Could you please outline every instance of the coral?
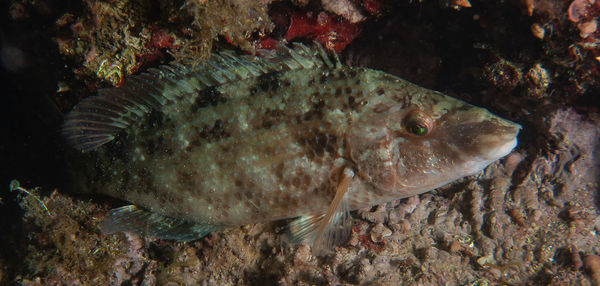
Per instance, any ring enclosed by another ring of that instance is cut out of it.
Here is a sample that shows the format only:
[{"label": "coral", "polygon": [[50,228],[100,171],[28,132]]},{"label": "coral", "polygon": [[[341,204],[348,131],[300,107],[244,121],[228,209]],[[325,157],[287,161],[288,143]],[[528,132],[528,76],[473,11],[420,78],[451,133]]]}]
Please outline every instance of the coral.
[{"label": "coral", "polygon": [[[57,28],[63,32],[56,39],[62,54],[77,61],[83,61],[82,68],[76,71],[81,77],[94,75],[117,86],[123,81],[126,76],[136,72],[144,66],[153,65],[171,55],[178,60],[201,60],[207,57],[211,50],[213,41],[219,36],[223,36],[232,44],[250,52],[254,52],[254,47],[250,40],[253,33],[265,34],[273,28],[267,13],[267,6],[259,1],[185,1],[182,11],[176,2],[170,1],[151,2],[135,0],[124,0],[108,2],[97,0],[89,0],[85,2],[85,14],[77,17],[68,13],[63,15],[56,23]],[[163,27],[158,28],[157,23]]]},{"label": "coral", "polygon": [[357,23],[365,20],[365,17],[350,0],[322,0],[321,4],[325,10],[334,13],[343,17],[347,20],[352,23]]},{"label": "coral", "polygon": [[[126,245],[119,238],[102,238],[97,234],[96,225],[98,220],[93,218],[102,216],[102,210],[96,205],[87,202],[66,197],[54,191],[51,196],[44,198],[45,203],[54,216],[47,216],[43,208],[38,205],[26,204],[24,200],[21,204],[25,211],[25,218],[39,228],[29,238],[30,242],[28,248],[29,255],[25,260],[31,272],[34,281],[41,276],[45,284],[74,284],[87,284],[96,281],[109,281],[112,270],[120,268],[113,262],[116,257],[124,254]],[[59,252],[48,251],[48,249],[60,249]]]},{"label": "coral", "polygon": [[290,25],[284,38],[289,41],[300,37],[304,37],[315,40],[320,43],[325,47],[339,52],[359,34],[360,30],[357,26],[324,12],[321,12],[316,15],[312,14],[302,14],[294,12],[290,18]]},{"label": "coral", "polygon": [[499,60],[485,67],[485,76],[493,85],[506,90],[509,92],[516,88],[517,86],[521,84],[523,77],[521,69],[511,62],[503,59],[499,59]]},{"label": "coral", "polygon": [[20,182],[16,180],[12,180],[10,183],[9,187],[10,191],[18,191],[22,193],[21,196],[25,195],[24,200],[31,198],[35,199],[43,208],[46,212],[48,216],[52,216],[52,215],[49,211],[44,202],[39,199],[34,193],[38,192],[37,191],[37,190],[30,191],[20,186]]},{"label": "coral", "polygon": [[382,9],[383,11],[385,3],[380,0],[362,0],[361,2],[363,9],[364,9],[370,14],[376,16],[380,16],[382,13]]},{"label": "coral", "polygon": [[547,90],[551,82],[551,78],[548,72],[540,63],[536,63],[535,65],[531,67],[527,73],[526,78],[529,85],[529,89],[528,93],[534,97],[539,98],[544,97],[548,95]]},{"label": "coral", "polygon": [[63,55],[83,59],[83,70],[78,71],[82,74],[94,74],[99,78],[107,81],[114,85],[119,85],[125,76],[133,72],[137,64],[136,55],[143,54],[145,43],[150,37],[150,31],[144,28],[143,21],[148,15],[150,7],[142,2],[125,0],[112,2],[107,2],[90,0],[85,2],[87,15],[78,19],[70,14],[66,14],[57,21],[57,28],[63,31],[63,36],[57,38],[59,49]]},{"label": "coral", "polygon": [[[282,42],[287,42],[297,40],[313,40],[319,43],[328,49],[340,52],[359,35],[361,28],[357,22],[365,20],[366,16],[360,15],[355,5],[345,1],[324,1],[322,8],[332,13],[325,12],[319,9],[305,10],[293,10],[286,6],[280,5],[273,5],[269,14],[271,18],[277,27],[271,35],[262,35],[259,39],[257,44],[259,48],[268,49],[272,49]],[[342,17],[335,14],[343,15]]]},{"label": "coral", "polygon": [[206,58],[212,49],[212,41],[219,35],[225,37],[229,43],[242,49],[248,52],[255,52],[255,46],[250,41],[251,37],[253,33],[258,33],[259,36],[263,36],[268,33],[273,29],[273,25],[268,14],[267,5],[261,1],[243,0],[245,1],[225,0],[212,1],[196,0],[187,0],[183,6],[193,17],[192,25],[194,29],[190,31],[190,38],[191,44],[182,46],[181,53],[186,57],[198,60]]}]

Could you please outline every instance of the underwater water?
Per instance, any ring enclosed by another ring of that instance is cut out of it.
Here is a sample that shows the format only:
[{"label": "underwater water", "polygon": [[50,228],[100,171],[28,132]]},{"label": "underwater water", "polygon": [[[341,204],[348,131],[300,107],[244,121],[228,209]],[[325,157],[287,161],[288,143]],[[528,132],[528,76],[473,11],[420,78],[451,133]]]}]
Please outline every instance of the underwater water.
[{"label": "underwater water", "polygon": [[[599,92],[598,4],[585,1],[389,1],[381,0],[347,1],[140,1],[33,1],[9,0],[1,3],[0,62],[3,84],[1,163],[0,219],[0,285],[363,285],[524,285],[600,284],[600,195],[598,187]],[[516,148],[505,147],[491,160],[464,178],[458,163],[480,149],[488,151],[493,141],[477,140],[485,128],[452,128],[453,124],[466,124],[476,119],[459,112],[457,116],[436,117],[440,109],[426,97],[433,89],[521,125]],[[294,227],[320,216],[293,221],[296,216],[325,213],[331,208],[330,224],[314,224],[317,235],[303,242],[294,241]],[[198,88],[194,72],[210,74],[201,93],[164,101],[157,110],[147,95]],[[396,81],[377,79],[368,72],[337,72],[335,52],[341,65],[379,70],[419,86],[394,89]],[[437,189],[395,196],[373,195],[397,187],[400,180],[407,185],[428,185]],[[385,159],[363,159],[371,143],[404,167],[388,171]],[[141,74],[165,64],[183,63],[186,69],[157,72],[150,82],[131,84]],[[330,54],[295,54],[276,48],[301,43],[310,48],[316,42]],[[191,155],[174,156],[189,145],[176,145],[192,138],[215,149]],[[368,105],[395,92],[408,90],[394,102],[410,102],[420,109],[403,111],[408,107],[383,100],[379,105]],[[100,91],[125,97],[110,97],[112,103],[84,101]],[[215,191],[198,197],[184,196],[177,186]],[[382,85],[381,97],[359,97],[363,90]],[[426,158],[438,158],[435,171],[413,162]],[[406,145],[378,137],[408,133]],[[83,115],[66,115],[81,102],[93,102],[93,108],[79,107]],[[206,64],[216,53],[227,56],[215,69]],[[323,253],[314,252],[320,235],[329,239]],[[165,183],[163,189],[144,184],[151,175]],[[271,149],[295,144],[306,149],[285,149],[286,158]],[[271,63],[267,52],[250,59],[260,49],[280,51]],[[263,129],[273,133],[246,137],[234,135]],[[292,167],[303,170],[304,181],[293,181]],[[364,131],[383,122],[389,133]],[[86,121],[70,125],[77,132],[64,131],[68,118]],[[183,176],[171,180],[169,171],[186,167]],[[269,71],[252,77],[252,64]],[[423,141],[444,133],[433,147]],[[453,181],[438,188],[437,182],[445,175]],[[133,202],[141,208],[113,210]],[[294,133],[297,141],[274,140]],[[245,69],[226,69],[243,61]],[[353,121],[335,115],[342,109]],[[244,115],[248,122],[230,123]],[[322,182],[334,181],[319,192]],[[267,159],[252,161],[257,154]],[[392,174],[398,181],[385,181]]]}]

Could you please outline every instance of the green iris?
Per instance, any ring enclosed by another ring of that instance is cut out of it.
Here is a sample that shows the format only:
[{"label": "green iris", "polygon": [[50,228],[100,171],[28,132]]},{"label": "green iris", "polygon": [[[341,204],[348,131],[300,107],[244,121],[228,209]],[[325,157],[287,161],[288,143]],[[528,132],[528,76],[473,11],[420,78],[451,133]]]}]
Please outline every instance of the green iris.
[{"label": "green iris", "polygon": [[424,135],[426,134],[428,130],[427,129],[425,126],[419,124],[415,124],[408,127],[408,131],[415,135],[420,136]]}]

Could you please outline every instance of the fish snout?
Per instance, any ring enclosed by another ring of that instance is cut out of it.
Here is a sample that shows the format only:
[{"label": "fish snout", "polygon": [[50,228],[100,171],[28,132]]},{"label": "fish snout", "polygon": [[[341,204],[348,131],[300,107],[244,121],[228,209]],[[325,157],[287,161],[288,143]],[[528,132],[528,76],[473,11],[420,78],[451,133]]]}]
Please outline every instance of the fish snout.
[{"label": "fish snout", "polygon": [[494,116],[495,127],[493,132],[485,134],[481,134],[479,141],[481,156],[483,160],[490,161],[494,161],[507,155],[516,147],[518,142],[517,137],[522,127],[518,124],[511,121]]}]

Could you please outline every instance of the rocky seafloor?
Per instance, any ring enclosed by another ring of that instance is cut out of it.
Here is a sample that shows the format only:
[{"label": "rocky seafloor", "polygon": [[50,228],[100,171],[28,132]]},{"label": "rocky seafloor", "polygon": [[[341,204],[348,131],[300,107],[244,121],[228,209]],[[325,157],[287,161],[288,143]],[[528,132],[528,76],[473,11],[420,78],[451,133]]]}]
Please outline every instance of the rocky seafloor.
[{"label": "rocky seafloor", "polygon": [[[2,113],[3,138],[0,145],[3,188],[0,192],[0,285],[331,285],[346,284],[379,285],[600,285],[600,253],[599,128],[600,32],[596,31],[600,4],[589,0],[561,1],[380,1],[376,0],[314,1],[134,1],[39,1],[15,0],[3,2],[0,39],[4,102]],[[211,50],[227,48],[249,53],[290,41],[316,41],[339,52],[344,63],[384,70],[424,86],[466,100],[523,125],[515,151],[478,174],[424,194],[353,212],[354,223],[350,239],[325,256],[313,256],[308,245],[290,245],[285,242],[285,220],[217,231],[200,240],[186,243],[142,238],[128,234],[102,235],[97,227],[107,211],[124,203],[103,196],[83,195],[65,187],[68,148],[58,134],[63,114],[82,98],[93,94],[99,87],[118,86],[127,76],[162,63],[206,58]]]}]

